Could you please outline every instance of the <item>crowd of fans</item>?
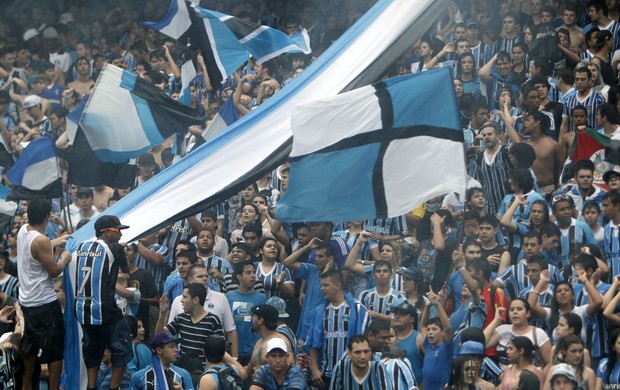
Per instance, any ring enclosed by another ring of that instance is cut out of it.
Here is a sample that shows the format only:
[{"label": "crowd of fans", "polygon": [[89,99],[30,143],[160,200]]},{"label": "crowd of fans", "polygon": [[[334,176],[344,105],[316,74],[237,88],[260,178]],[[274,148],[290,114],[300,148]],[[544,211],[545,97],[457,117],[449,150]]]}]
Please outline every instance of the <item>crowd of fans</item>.
[{"label": "crowd of fans", "polygon": [[[620,383],[620,168],[606,160],[602,146],[585,155],[584,131],[603,144],[620,135],[620,2],[616,0],[450,0],[427,33],[385,72],[386,77],[450,67],[462,120],[467,167],[467,192],[431,198],[400,217],[359,221],[281,223],[274,210],[287,185],[291,167],[286,163],[223,202],[123,245],[123,224],[117,217],[98,214],[203,143],[202,132],[227,99],[232,99],[239,117],[247,114],[288,84],[373,5],[375,1],[202,0],[200,5],[247,21],[280,29],[290,35],[307,30],[313,54],[288,53],[260,65],[251,60],[220,86],[210,83],[201,54],[193,53],[198,76],[191,84],[191,106],[205,119],[204,126],[191,127],[184,139],[169,140],[138,158],[135,182],[127,188],[87,187],[65,182],[66,199],[22,201],[5,232],[0,258],[0,381],[5,389],[67,388],[80,369],[64,365],[65,329],[62,312],[72,311],[85,336],[80,341],[90,389],[231,389],[324,389],[493,389],[617,389]],[[181,67],[187,46],[141,24],[161,19],[171,4],[167,1],[16,1],[4,3],[0,26],[0,142],[8,159],[16,159],[32,139],[48,134],[55,138],[64,174],[68,165],[61,158],[73,148],[67,129],[67,115],[82,98],[89,96],[106,62],[135,73],[176,99],[181,92]],[[98,240],[83,242],[74,254],[63,251],[68,234],[93,219]],[[63,286],[63,271],[75,266],[74,286]]]}]

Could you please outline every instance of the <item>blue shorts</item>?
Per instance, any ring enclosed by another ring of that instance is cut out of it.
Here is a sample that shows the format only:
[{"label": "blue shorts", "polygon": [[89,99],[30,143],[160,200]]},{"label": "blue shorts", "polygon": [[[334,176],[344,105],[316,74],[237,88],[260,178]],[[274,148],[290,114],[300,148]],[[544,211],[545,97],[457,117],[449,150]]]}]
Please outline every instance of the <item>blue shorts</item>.
[{"label": "blue shorts", "polygon": [[122,367],[126,365],[133,359],[132,340],[127,320],[123,319],[111,324],[95,325],[88,325],[82,324],[83,336],[82,352],[86,368],[99,367],[106,347],[111,351],[111,362],[113,367]]}]

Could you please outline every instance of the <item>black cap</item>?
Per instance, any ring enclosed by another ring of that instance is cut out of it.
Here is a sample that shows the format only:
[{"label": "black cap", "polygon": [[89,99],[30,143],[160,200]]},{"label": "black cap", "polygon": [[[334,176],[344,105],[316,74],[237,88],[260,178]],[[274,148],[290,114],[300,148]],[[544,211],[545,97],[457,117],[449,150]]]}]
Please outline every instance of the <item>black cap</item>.
[{"label": "black cap", "polygon": [[267,322],[274,324],[278,322],[279,318],[279,314],[278,310],[274,307],[270,305],[264,304],[252,307],[251,311],[255,315],[262,318]]},{"label": "black cap", "polygon": [[414,306],[404,299],[402,302],[397,305],[392,306],[391,309],[392,312],[400,312],[406,314],[408,314],[414,317],[418,316],[417,315],[417,311]]},{"label": "black cap", "polygon": [[97,234],[103,230],[110,228],[126,229],[130,226],[122,225],[118,217],[111,215],[105,215],[99,217],[95,222],[95,230]]},{"label": "black cap", "polygon": [[88,187],[78,187],[77,192],[76,190],[76,195],[78,198],[82,196],[88,196],[93,197],[93,192],[92,188]]},{"label": "black cap", "polygon": [[613,170],[607,170],[603,175],[603,180],[606,184],[610,179],[613,175],[615,175],[620,176],[620,172]]}]

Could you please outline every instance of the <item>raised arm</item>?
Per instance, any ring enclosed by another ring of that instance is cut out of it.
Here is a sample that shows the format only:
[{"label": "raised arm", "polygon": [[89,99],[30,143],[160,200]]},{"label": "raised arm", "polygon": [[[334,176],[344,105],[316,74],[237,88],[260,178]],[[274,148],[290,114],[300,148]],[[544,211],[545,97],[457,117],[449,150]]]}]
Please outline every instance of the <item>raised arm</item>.
[{"label": "raised arm", "polygon": [[449,341],[452,337],[452,327],[449,319],[442,304],[441,300],[438,294],[434,293],[432,289],[426,294],[431,304],[436,307],[438,317],[439,317],[443,327],[444,337]]},{"label": "raised arm", "polygon": [[513,233],[517,232],[518,228],[517,224],[512,221],[515,212],[518,207],[526,204],[526,199],[522,196],[516,196],[515,199],[506,211],[502,216],[500,220],[500,224],[508,230]]},{"label": "raised arm", "polygon": [[284,265],[296,271],[300,270],[300,265],[299,260],[304,254],[317,247],[322,241],[318,238],[314,237],[308,244],[294,252],[282,261]]},{"label": "raised arm", "polygon": [[502,318],[505,313],[506,309],[502,307],[498,307],[495,313],[495,316],[492,322],[484,329],[484,333],[486,342],[486,348],[490,348],[494,347],[498,344],[499,340],[499,334],[495,332],[495,329],[503,323]]},{"label": "raised arm", "polygon": [[577,275],[578,281],[583,284],[588,294],[588,303],[586,309],[587,315],[592,316],[601,308],[602,304],[602,298],[600,294],[594,285],[587,277],[585,271],[583,271]]},{"label": "raised arm", "polygon": [[620,314],[616,313],[616,308],[620,300],[620,292],[613,288],[610,288],[606,294],[606,296],[611,292],[613,293],[613,297],[608,303],[603,312],[603,315],[615,326],[620,326]]},{"label": "raised arm", "polygon": [[353,246],[349,252],[346,259],[344,268],[349,271],[356,275],[361,276],[365,275],[365,271],[363,266],[357,262],[357,257],[361,248],[364,244],[368,242],[369,234],[364,231],[360,233],[358,238]]},{"label": "raised arm", "polygon": [[536,286],[531,289],[528,298],[528,303],[530,306],[532,314],[539,318],[546,319],[548,315],[547,312],[538,302],[539,297],[547,290],[549,286],[550,274],[548,269],[544,269],[541,273],[539,281]]},{"label": "raised arm", "polygon": [[479,75],[481,81],[486,82],[490,81],[491,77],[491,73],[495,65],[495,63],[497,59],[497,54],[495,54],[490,61],[486,63],[483,67],[479,69],[478,73],[478,77]]},{"label": "raised arm", "polygon": [[459,245],[459,249],[453,252],[452,257],[453,262],[455,270],[459,271],[463,279],[464,283],[470,291],[472,295],[473,300],[476,305],[480,305],[480,296],[478,292],[479,287],[475,280],[464,266],[464,255],[462,250]]}]

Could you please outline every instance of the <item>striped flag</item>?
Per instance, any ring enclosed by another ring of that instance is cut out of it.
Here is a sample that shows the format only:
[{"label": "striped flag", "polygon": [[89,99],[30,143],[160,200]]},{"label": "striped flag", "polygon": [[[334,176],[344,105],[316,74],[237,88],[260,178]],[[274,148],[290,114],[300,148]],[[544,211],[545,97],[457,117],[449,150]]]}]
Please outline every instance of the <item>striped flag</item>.
[{"label": "striped flag", "polygon": [[134,184],[136,171],[136,166],[125,161],[121,163],[105,163],[98,160],[89,143],[79,123],[85,108],[87,99],[83,98],[80,102],[67,116],[67,131],[72,146],[63,156],[66,160],[68,164],[67,182],[73,184],[84,187],[94,187],[102,185],[106,185],[114,188],[127,188]]},{"label": "striped flag", "polygon": [[211,122],[203,132],[202,137],[207,141],[213,138],[219,134],[229,126],[233,123],[239,119],[239,115],[237,111],[234,103],[234,99],[230,96],[224,103],[216,114]]},{"label": "striped flag", "polygon": [[62,187],[60,178],[60,174],[54,140],[48,133],[36,138],[29,143],[17,160],[11,169],[9,169],[6,175],[13,186],[13,190],[6,199],[13,200],[27,200],[35,197],[58,198],[62,196]]},{"label": "striped flag", "polygon": [[[462,130],[460,125],[459,112],[449,70],[441,69],[390,79],[326,99],[297,105],[292,114],[293,148],[290,156],[292,161],[289,185],[276,210],[278,220],[295,222],[307,220],[322,221],[369,219],[401,216],[434,196],[450,192],[464,193],[466,180]],[[429,98],[428,91],[442,99]]]},{"label": "striped flag", "polygon": [[255,61],[260,64],[281,54],[291,52],[311,53],[308,34],[305,30],[293,36],[289,36],[279,30],[265,26],[258,25],[232,16],[209,10],[204,9],[185,0],[172,0],[171,6],[163,19],[157,22],[144,22],[145,26],[156,30],[177,40],[182,37],[189,38],[193,48],[202,52],[209,77],[213,85],[219,85],[247,60],[249,55],[253,55]]},{"label": "striped flag", "polygon": [[197,116],[195,110],[169,97],[162,91],[134,74],[107,63],[99,77],[82,115],[80,124],[91,147],[98,159],[103,162],[121,163],[139,155],[160,144],[171,135],[185,133],[190,125],[202,125],[204,118]]}]

